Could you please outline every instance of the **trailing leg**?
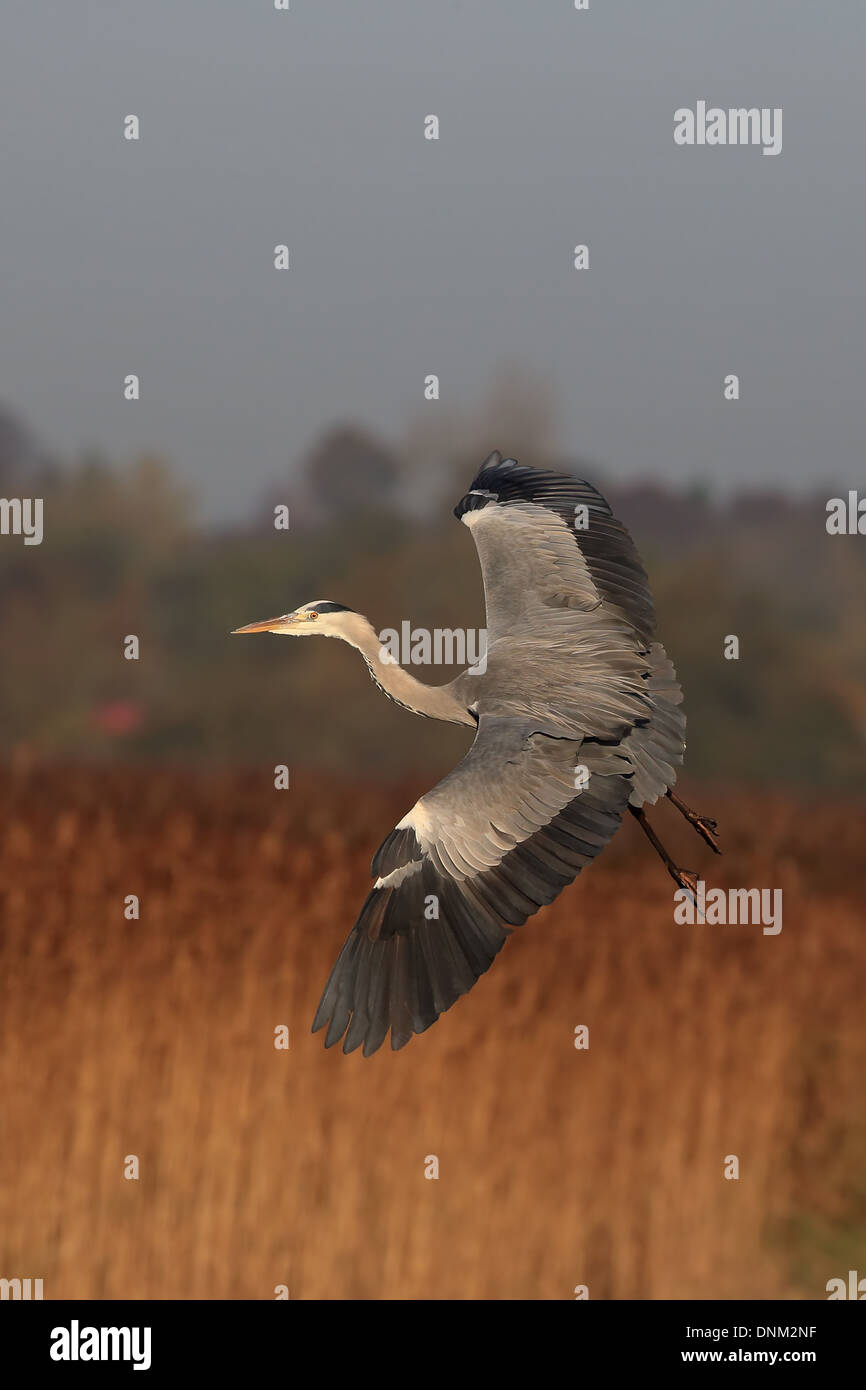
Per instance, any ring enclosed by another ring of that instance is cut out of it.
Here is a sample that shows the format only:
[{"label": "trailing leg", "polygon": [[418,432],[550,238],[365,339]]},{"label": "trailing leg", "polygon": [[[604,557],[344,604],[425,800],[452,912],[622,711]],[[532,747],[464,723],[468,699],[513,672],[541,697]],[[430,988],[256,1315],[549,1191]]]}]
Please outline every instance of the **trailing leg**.
[{"label": "trailing leg", "polygon": [[669,873],[679,887],[696,894],[697,890],[698,875],[694,871],[681,869],[668,853],[650,825],[643,809],[629,805],[629,809],[664,863]]}]

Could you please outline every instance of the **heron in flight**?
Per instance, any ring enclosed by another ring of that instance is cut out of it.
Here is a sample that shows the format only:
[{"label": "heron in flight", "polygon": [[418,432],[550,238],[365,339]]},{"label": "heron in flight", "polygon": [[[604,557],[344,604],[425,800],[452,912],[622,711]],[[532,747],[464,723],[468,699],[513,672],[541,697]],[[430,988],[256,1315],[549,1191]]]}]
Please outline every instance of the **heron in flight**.
[{"label": "heron in flight", "polygon": [[666,796],[717,854],[716,822],[694,812],[672,792],[685,747],[681,689],[663,646],[654,640],[655,614],[648,581],[631,538],[600,493],[585,480],[521,465],[494,452],[486,461],[454,513],[470,530],[480,558],[487,613],[487,657],[444,686],[430,687],[393,661],[367,618],[337,602],[317,600],[282,616],[239,628],[236,632],[338,637],[360,651],[378,688],[413,713],[474,728],[474,742],[461,762],[413,806],[384,841],[371,862],[375,881],[330,974],[313,1022],[313,1032],[327,1026],[324,1045],[375,1053],[389,1032],[395,1051],[429,1027],[487,970],[513,928],[555,898],[607,845],[627,811],[636,818],[679,887],[695,892],[697,875],[676,865],[649,824],[644,808]]}]

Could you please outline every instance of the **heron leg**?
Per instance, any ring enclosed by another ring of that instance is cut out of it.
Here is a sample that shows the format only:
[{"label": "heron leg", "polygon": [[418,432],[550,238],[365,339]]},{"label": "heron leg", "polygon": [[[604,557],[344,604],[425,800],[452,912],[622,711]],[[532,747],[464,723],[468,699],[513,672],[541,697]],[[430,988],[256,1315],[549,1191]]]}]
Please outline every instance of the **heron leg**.
[{"label": "heron leg", "polygon": [[629,810],[636,819],[652,845],[664,863],[670,875],[681,889],[689,890],[693,895],[697,893],[698,876],[694,871],[681,869],[671,857],[651,827],[643,809],[629,804]]},{"label": "heron leg", "polygon": [[716,854],[721,854],[718,841],[717,828],[717,822],[709,817],[701,816],[690,808],[671,789],[667,789],[666,795],[685,818]]}]

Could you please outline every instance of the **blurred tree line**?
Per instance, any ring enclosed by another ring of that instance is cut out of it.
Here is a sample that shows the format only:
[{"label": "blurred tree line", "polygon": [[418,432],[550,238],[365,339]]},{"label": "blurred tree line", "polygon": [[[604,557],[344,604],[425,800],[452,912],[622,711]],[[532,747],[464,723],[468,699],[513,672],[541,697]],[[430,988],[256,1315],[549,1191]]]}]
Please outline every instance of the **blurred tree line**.
[{"label": "blurred tree line", "polygon": [[[556,447],[551,402],[538,385],[507,372],[475,416],[424,416],[397,443],[387,443],[350,424],[336,426],[316,443],[299,474],[275,483],[252,509],[253,521],[230,528],[201,529],[165,461],[152,456],[123,471],[92,455],[62,466],[44,457],[12,414],[0,411],[0,496],[44,497],[44,543],[26,548],[20,537],[0,536],[0,755],[3,759],[284,763],[358,776],[441,773],[467,746],[467,732],[419,720],[380,696],[359,657],[338,642],[228,636],[231,629],[319,598],[335,599],[367,614],[376,627],[482,627],[482,585],[472,538],[450,513],[481,461],[494,447],[530,463],[565,467],[599,484],[636,540],[654,585],[661,635],[683,679],[689,723],[688,772],[704,779],[853,789],[861,784],[866,738],[866,623],[862,605],[866,551],[861,538],[827,536],[824,495],[797,501],[780,494],[743,494],[721,506],[698,489],[613,484],[593,462],[569,458]],[[140,639],[140,660],[124,660],[123,641],[131,633]],[[274,507],[290,507],[290,529],[274,529]],[[727,635],[740,638],[740,660],[724,659]],[[433,667],[419,676],[439,684],[455,672]]]}]

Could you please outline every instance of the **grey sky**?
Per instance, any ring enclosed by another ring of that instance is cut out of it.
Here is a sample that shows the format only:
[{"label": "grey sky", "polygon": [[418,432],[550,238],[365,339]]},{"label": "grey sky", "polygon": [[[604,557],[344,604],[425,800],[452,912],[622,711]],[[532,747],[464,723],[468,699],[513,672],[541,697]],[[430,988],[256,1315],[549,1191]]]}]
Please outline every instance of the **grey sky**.
[{"label": "grey sky", "polygon": [[[289,15],[274,13],[271,0],[20,0],[4,12],[1,52],[0,399],[65,455],[94,444],[122,460],[147,447],[167,454],[210,516],[241,515],[330,422],[351,419],[392,437],[418,412],[474,403],[502,360],[521,361],[553,382],[561,406],[563,449],[597,459],[614,475],[800,484],[830,478],[856,485],[864,476],[864,57],[866,10],[860,0],[594,1],[586,14],[565,0],[294,0]],[[776,159],[751,148],[680,149],[673,144],[673,111],[703,99],[720,106],[783,107],[784,147]],[[141,373],[143,400],[125,405],[120,386],[127,370]],[[425,373],[441,374],[443,403],[423,403]],[[143,123],[140,143],[122,139],[122,118],[132,111]],[[723,403],[722,377],[740,374],[743,400]],[[273,244],[288,242],[293,269],[272,269]],[[591,270],[573,271],[572,247],[589,243]],[[441,119],[439,143],[422,139],[428,112]]]}]

